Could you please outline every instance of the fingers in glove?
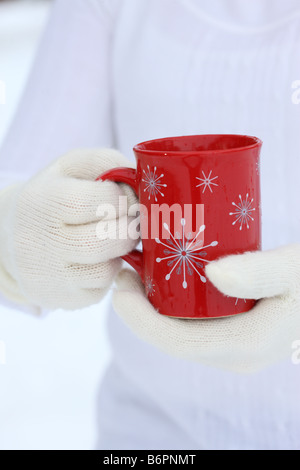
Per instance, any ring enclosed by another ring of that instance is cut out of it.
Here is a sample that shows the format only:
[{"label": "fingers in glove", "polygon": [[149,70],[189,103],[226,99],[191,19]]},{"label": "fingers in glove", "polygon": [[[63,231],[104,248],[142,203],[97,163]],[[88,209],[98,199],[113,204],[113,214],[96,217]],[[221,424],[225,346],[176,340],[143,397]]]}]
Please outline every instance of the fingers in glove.
[{"label": "fingers in glove", "polygon": [[114,278],[117,273],[121,267],[123,261],[119,258],[103,263],[83,265],[84,264],[73,264],[66,267],[66,273],[69,284],[74,284],[84,289],[101,289],[106,288],[110,285]]},{"label": "fingers in glove", "polygon": [[128,269],[122,269],[124,270],[120,271],[115,281],[117,289],[121,291],[125,291],[127,290],[132,291],[138,293],[142,295],[145,295],[145,290],[144,286],[140,277],[135,271]]},{"label": "fingers in glove", "polygon": [[113,295],[113,303],[117,312],[134,332],[143,339],[152,343],[154,342],[159,344],[162,340],[164,344],[168,343],[178,347],[180,351],[185,343],[197,345],[197,348],[201,342],[205,341],[205,335],[213,332],[218,331],[223,335],[224,329],[220,328],[222,320],[212,320],[208,321],[186,320],[172,318],[159,314],[147,299],[143,285],[137,274],[131,270],[125,269],[118,274],[115,281],[117,287]]},{"label": "fingers in glove", "polygon": [[108,181],[103,182],[74,180],[74,179],[61,179],[56,182],[57,189],[53,191],[53,199],[64,223],[73,225],[89,223],[104,218],[108,220],[127,214],[130,206],[130,202],[124,199],[126,197],[121,187],[116,183]]},{"label": "fingers in glove", "polygon": [[88,307],[92,305],[98,304],[105,296],[109,288],[104,289],[100,288],[101,289],[96,289],[90,288],[92,289],[77,289],[77,295],[71,296],[70,295],[69,299],[65,298],[63,302],[61,302],[61,308],[68,310],[76,310]]},{"label": "fingers in glove", "polygon": [[[132,331],[141,339],[174,356],[199,362],[211,366],[242,373],[249,373],[256,372],[277,361],[287,358],[291,353],[291,345],[295,337],[295,314],[298,319],[298,331],[300,331],[300,318],[294,304],[287,308],[286,300],[276,298],[260,300],[250,312],[228,318],[213,320],[183,320],[166,317],[160,314],[155,310],[147,299],[136,273],[126,270],[119,273],[116,279],[117,288],[113,295],[113,304],[117,313]],[[287,324],[292,326],[287,329]]]},{"label": "fingers in glove", "polygon": [[67,225],[63,226],[61,236],[61,242],[62,255],[66,261],[70,263],[87,264],[95,264],[107,261],[125,255],[134,249],[138,243],[138,239],[133,240],[128,235],[128,226],[134,219],[125,216],[115,220],[110,220],[105,222],[105,233],[99,237],[99,223],[93,223],[85,225]]},{"label": "fingers in glove", "polygon": [[286,294],[292,289],[299,286],[300,258],[300,245],[289,245],[278,249],[266,251],[250,252],[240,255],[230,255],[207,265],[205,271],[209,279],[223,294],[235,297],[243,298],[258,299]]},{"label": "fingers in glove", "polygon": [[76,149],[63,156],[57,161],[59,170],[61,174],[75,178],[93,181],[103,173],[108,170],[115,167],[122,166],[126,167],[131,166],[130,162],[118,151],[114,149],[104,148],[98,149]]}]

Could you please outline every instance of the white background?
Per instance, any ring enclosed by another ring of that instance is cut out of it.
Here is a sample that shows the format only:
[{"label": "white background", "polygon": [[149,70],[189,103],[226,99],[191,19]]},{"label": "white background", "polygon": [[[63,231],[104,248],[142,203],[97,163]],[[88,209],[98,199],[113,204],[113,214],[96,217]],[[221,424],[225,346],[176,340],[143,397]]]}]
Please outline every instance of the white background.
[{"label": "white background", "polygon": [[[94,447],[96,436],[96,417],[95,413],[96,397],[101,379],[110,356],[110,352],[105,330],[105,313],[108,299],[99,306],[75,312],[56,311],[42,319],[34,318],[30,315],[10,310],[0,306],[0,341],[5,341],[6,353],[6,365],[0,365],[0,449],[90,449]],[[17,0],[10,2],[0,2],[0,79],[6,82],[6,103],[0,106],[0,144],[9,125],[21,94],[36,50],[38,40],[47,18],[50,3],[46,0]]]}]

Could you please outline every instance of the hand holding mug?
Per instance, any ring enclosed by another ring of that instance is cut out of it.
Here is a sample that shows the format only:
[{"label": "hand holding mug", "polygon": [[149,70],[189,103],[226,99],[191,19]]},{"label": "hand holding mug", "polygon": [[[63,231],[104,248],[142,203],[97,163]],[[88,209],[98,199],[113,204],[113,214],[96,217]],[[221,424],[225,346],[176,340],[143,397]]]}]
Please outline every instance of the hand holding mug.
[{"label": "hand holding mug", "polygon": [[222,319],[212,319],[208,321],[183,320],[171,318],[159,314],[147,299],[143,285],[138,275],[132,271],[124,270],[117,276],[117,287],[113,296],[113,305],[118,315],[137,336],[169,355],[237,373],[253,373],[284,360],[299,365],[300,353],[300,244],[295,244],[264,252],[260,251],[238,255],[231,255],[211,263],[205,270],[206,276],[226,295],[241,297],[259,299],[253,309],[246,313]]},{"label": "hand holding mug", "polygon": [[[169,201],[204,203],[205,230],[200,233],[208,235],[207,241],[201,240],[199,253],[211,240],[219,243],[209,248],[209,262],[188,278],[193,288],[200,289],[201,295],[196,291],[189,296],[189,286],[184,285],[184,274],[182,269],[174,273],[175,282],[173,290],[170,283],[172,276],[168,276],[174,263],[157,263],[156,257],[162,258],[162,254],[152,254],[151,249],[161,250],[163,244],[143,239],[144,256],[137,252],[123,257],[136,267],[141,276],[129,270],[124,270],[117,276],[117,288],[112,296],[115,310],[132,331],[143,340],[173,356],[232,371],[246,373],[257,371],[281,360],[294,357],[299,349],[300,331],[300,245],[296,244],[264,252],[260,251],[260,213],[259,154],[261,143],[258,139],[241,136],[191,136],[187,138],[164,139],[135,146],[138,163],[137,175],[132,169],[128,174],[125,169],[112,170],[115,177],[129,175],[128,181],[139,193],[142,202],[147,206],[149,198],[170,197]],[[153,290],[147,282],[147,270],[152,270],[161,285],[160,290],[161,296],[154,298]],[[225,319],[218,318],[203,321],[169,318],[175,312],[180,318],[209,318],[228,315]],[[166,169],[172,174],[170,194],[167,190]],[[169,253],[162,253],[168,256],[174,256],[171,249],[164,247]],[[195,177],[199,192],[193,186]],[[163,169],[158,166],[159,161],[163,164]],[[146,285],[146,293],[141,277]],[[200,275],[207,280],[202,282]],[[160,230],[163,223],[160,219]]]},{"label": "hand holding mug", "polygon": [[136,250],[123,258],[137,270],[145,286],[148,299],[161,314],[179,318],[206,318],[225,317],[248,311],[255,305],[255,299],[247,298],[234,298],[222,295],[207,278],[205,274],[205,267],[212,261],[225,255],[261,250],[261,225],[259,159],[262,142],[254,137],[235,135],[208,135],[167,138],[144,142],[135,146],[134,151],[137,162],[137,169],[121,168],[112,169],[101,176],[101,180],[109,180],[127,183],[136,191],[141,207],[141,228],[143,253]]}]

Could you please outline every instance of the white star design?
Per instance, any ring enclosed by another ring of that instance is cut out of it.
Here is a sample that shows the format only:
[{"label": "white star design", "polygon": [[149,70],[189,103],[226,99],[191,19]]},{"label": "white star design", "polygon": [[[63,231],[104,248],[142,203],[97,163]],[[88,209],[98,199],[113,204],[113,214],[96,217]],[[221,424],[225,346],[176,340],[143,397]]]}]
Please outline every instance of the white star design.
[{"label": "white star design", "polygon": [[149,297],[152,297],[154,295],[155,291],[155,285],[151,277],[149,276],[147,276],[145,282],[145,286],[146,292]]},{"label": "white star design", "polygon": [[162,183],[162,178],[164,177],[164,173],[158,176],[156,172],[157,172],[157,168],[155,167],[152,171],[149,166],[148,164],[147,166],[147,171],[143,170],[143,175],[144,173],[142,180],[145,184],[144,192],[148,192],[149,196],[148,198],[149,200],[153,196],[156,202],[157,200],[157,196],[158,194],[163,197],[164,197],[164,192],[163,194],[162,189],[167,187],[167,184]]},{"label": "white star design", "polygon": [[202,170],[203,178],[196,177],[196,179],[200,181],[201,183],[195,187],[198,187],[196,188],[204,186],[202,193],[203,195],[208,187],[211,193],[213,193],[213,191],[211,186],[218,186],[218,184],[214,182],[218,177],[218,176],[211,178],[212,173],[212,169],[207,177],[203,171]]},{"label": "white star design", "polygon": [[191,234],[185,234],[186,219],[181,220],[182,231],[181,238],[175,238],[171,232],[168,225],[165,222],[164,227],[168,232],[171,238],[166,240],[166,244],[157,238],[155,242],[165,247],[163,252],[165,257],[155,259],[157,263],[166,262],[168,267],[170,268],[170,271],[165,278],[168,282],[174,272],[178,275],[183,275],[183,281],[182,285],[185,290],[188,287],[187,274],[191,276],[195,273],[197,274],[203,283],[206,283],[206,277],[201,274],[200,269],[204,270],[204,263],[209,263],[209,260],[204,259],[207,255],[205,248],[214,247],[218,245],[217,240],[206,246],[203,246],[203,241],[198,238],[205,230],[205,226],[201,226],[195,237],[193,239]]},{"label": "white star design", "polygon": [[254,221],[252,214],[256,209],[251,207],[252,206],[254,199],[247,199],[249,198],[249,194],[247,194],[245,199],[243,200],[240,194],[239,196],[240,202],[241,203],[237,204],[233,202],[232,205],[236,208],[234,213],[230,213],[229,215],[231,216],[235,216],[235,221],[231,224],[234,225],[237,223],[241,224],[240,225],[240,230],[242,230],[244,225],[246,225],[248,230],[250,228],[249,223],[250,221]]}]

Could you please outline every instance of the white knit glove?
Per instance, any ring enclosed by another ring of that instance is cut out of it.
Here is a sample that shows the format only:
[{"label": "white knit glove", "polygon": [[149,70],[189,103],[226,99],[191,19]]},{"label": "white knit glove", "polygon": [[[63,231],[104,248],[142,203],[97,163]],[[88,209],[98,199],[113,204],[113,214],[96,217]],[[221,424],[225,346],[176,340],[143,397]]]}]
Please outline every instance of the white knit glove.
[{"label": "white knit glove", "polygon": [[114,293],[113,300],[115,309],[124,321],[140,338],[173,356],[198,362],[206,365],[243,373],[254,372],[288,357],[292,357],[292,344],[300,338],[300,245],[296,244],[264,252],[255,252],[229,256],[213,262],[206,266],[206,274],[221,292],[227,295],[244,299],[260,299],[251,311],[228,318],[205,320],[185,320],[171,318],[158,314],[145,297],[143,285],[135,272],[124,270],[117,276],[117,288]]},{"label": "white knit glove", "polygon": [[[0,192],[0,290],[6,297],[14,302],[37,306],[47,309],[63,308],[68,309],[78,309],[98,302],[105,294],[121,265],[120,257],[133,249],[137,242],[125,237],[128,222],[127,213],[122,213],[119,209],[119,196],[128,195],[128,207],[137,201],[132,191],[127,185],[120,185],[108,181],[102,182],[94,180],[105,171],[118,166],[130,166],[129,162],[117,150],[105,149],[74,150],[60,158],[25,184],[18,184]],[[107,221],[107,231],[114,230],[117,225],[121,238],[102,240],[97,237],[96,228],[100,218],[96,216],[98,205],[103,204],[111,204],[118,210],[119,215]]]}]

